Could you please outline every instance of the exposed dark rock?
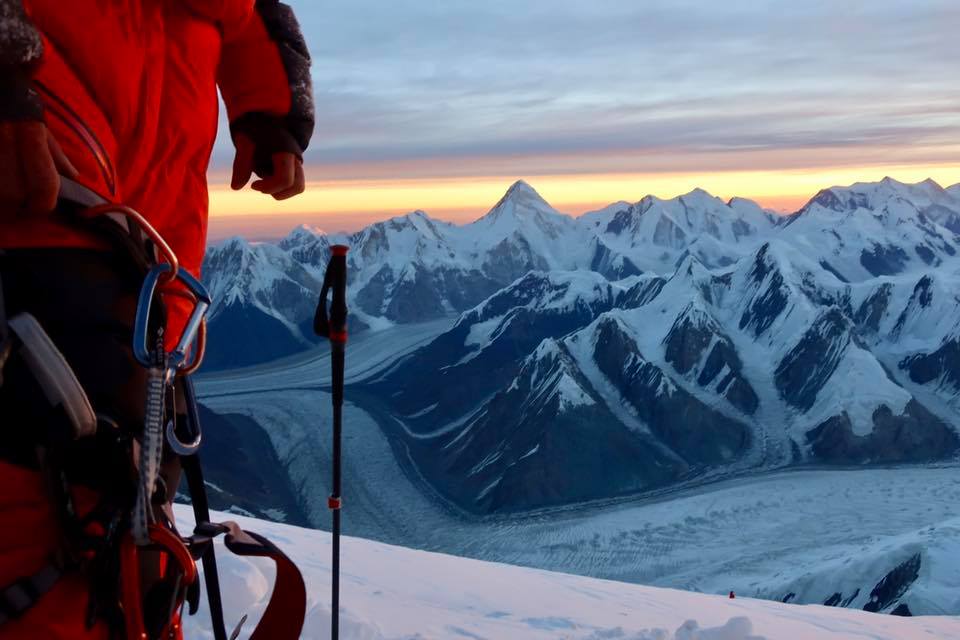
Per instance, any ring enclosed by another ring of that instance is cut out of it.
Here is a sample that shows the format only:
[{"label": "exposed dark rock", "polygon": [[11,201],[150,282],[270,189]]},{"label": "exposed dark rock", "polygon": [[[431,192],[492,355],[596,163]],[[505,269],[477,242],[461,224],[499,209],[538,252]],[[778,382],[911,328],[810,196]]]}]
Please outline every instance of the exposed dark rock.
[{"label": "exposed dark rock", "polygon": [[869,200],[865,194],[849,191],[846,192],[844,200],[836,192],[831,189],[826,189],[819,192],[804,208],[800,213],[802,213],[811,207],[811,205],[816,204],[828,209],[839,212],[851,211],[861,208],[869,208]]},{"label": "exposed dark rock", "polygon": [[840,605],[841,607],[846,608],[853,602],[860,593],[860,589],[856,588],[854,592],[849,596],[842,601]]},{"label": "exposed dark rock", "polygon": [[853,319],[860,328],[875,333],[879,330],[879,324],[887,310],[893,289],[892,284],[888,283],[884,283],[877,288],[872,294],[865,299],[856,312]]},{"label": "exposed dark rock", "polygon": [[595,249],[590,265],[590,270],[598,273],[611,280],[618,280],[636,275],[640,275],[644,272],[625,256],[617,254],[605,245],[597,241],[595,244]]},{"label": "exposed dark rock", "polygon": [[786,355],[777,368],[775,374],[775,383],[783,398],[791,405],[805,411],[809,410],[814,404],[818,394],[833,374],[843,357],[850,342],[849,322],[838,309],[834,308],[821,315],[796,346]]},{"label": "exposed dark rock", "polygon": [[[742,364],[731,340],[722,333],[718,325],[701,312],[689,308],[680,315],[665,338],[665,359],[680,373],[685,375],[703,363],[696,380],[699,386],[706,388],[716,383],[716,390],[732,404],[745,413],[753,414],[758,407],[759,399],[750,384],[741,376]],[[721,380],[716,379],[725,368],[727,372]]]},{"label": "exposed dark rock", "polygon": [[874,244],[872,250],[863,250],[860,257],[860,263],[872,276],[895,275],[903,271],[910,258],[902,248],[892,245],[886,245]]},{"label": "exposed dark rock", "polygon": [[840,282],[847,283],[850,281],[828,262],[822,259],[819,263],[821,267],[834,275]]},{"label": "exposed dark rock", "polygon": [[921,354],[907,358],[900,362],[899,367],[908,371],[911,380],[919,384],[926,384],[936,381],[940,381],[951,386],[955,389],[960,389],[960,338],[952,336],[944,340],[938,349],[928,354]]},{"label": "exposed dark rock", "polygon": [[897,322],[892,330],[892,334],[896,336],[900,334],[910,317],[921,309],[929,307],[933,300],[933,296],[934,284],[933,280],[929,275],[925,275],[916,284],[910,299],[898,319]]},{"label": "exposed dark rock", "polygon": [[663,288],[667,280],[659,276],[651,279],[639,282],[618,297],[615,306],[626,309],[636,308],[645,305],[655,298]]},{"label": "exposed dark rock", "polygon": [[624,333],[616,321],[611,319],[603,321],[599,327],[594,359],[600,369],[634,408],[638,415],[657,437],[691,465],[700,466],[730,462],[744,452],[750,444],[750,430],[746,425],[712,409],[676,385],[657,367],[643,358],[632,339]]},{"label": "exposed dark rock", "polygon": [[768,258],[769,244],[765,244],[756,254],[750,273],[751,280],[759,284],[767,283],[766,289],[754,296],[748,307],[741,316],[739,323],[739,329],[752,329],[753,334],[758,337],[766,331],[787,307],[789,299],[782,274]]},{"label": "exposed dark rock", "polygon": [[868,435],[855,435],[849,416],[845,413],[829,419],[807,433],[807,440],[817,458],[830,463],[878,463],[923,462],[950,458],[957,450],[960,443],[955,432],[936,416],[915,400],[909,400],[902,415],[896,415],[885,405],[881,405],[872,415],[873,429]]},{"label": "exposed dark rock", "polygon": [[629,229],[633,223],[633,216],[630,209],[623,209],[616,213],[608,224],[606,230],[607,233],[615,235],[620,235]]},{"label": "exposed dark rock", "polygon": [[935,266],[940,264],[940,260],[936,256],[933,250],[925,245],[917,245],[914,250],[920,258],[928,265]]},{"label": "exposed dark rock", "polygon": [[875,586],[870,595],[870,599],[864,607],[864,611],[878,612],[888,608],[904,595],[909,588],[918,578],[921,565],[921,554],[917,553],[893,569]]},{"label": "exposed dark rock", "polygon": [[440,490],[466,510],[481,513],[515,511],[629,493],[666,483],[685,471],[687,466],[661,452],[660,448],[647,437],[623,426],[595,396],[587,403],[566,406],[562,398],[566,385],[576,384],[589,398],[594,392],[573,364],[561,344],[553,343],[554,348],[537,359],[528,359],[513,385],[498,394],[477,418],[444,438],[439,447],[415,451],[420,468],[438,480]]},{"label": "exposed dark rock", "polygon": [[[460,419],[483,398],[488,397],[507,384],[517,375],[519,362],[547,338],[557,338],[583,327],[615,304],[614,289],[604,282],[603,289],[595,298],[581,300],[569,307],[551,309],[527,308],[535,302],[565,295],[568,286],[564,283],[557,283],[543,272],[531,272],[491,297],[480,307],[465,314],[455,327],[409,357],[402,368],[377,385],[383,395],[389,395],[394,410],[401,415],[413,415],[434,404],[435,409],[421,419],[409,419],[410,428],[428,430],[445,421]],[[477,347],[466,345],[466,339],[474,325],[497,318],[501,320],[491,335],[492,339],[479,354],[461,363],[461,359]],[[430,376],[409,377],[405,371],[432,371]]]},{"label": "exposed dark rock", "polygon": [[689,306],[676,320],[664,340],[666,361],[672,364],[679,373],[685,374],[700,363],[704,357],[704,353],[711,344],[715,335],[713,329],[703,317],[697,318],[691,316],[691,310]]}]

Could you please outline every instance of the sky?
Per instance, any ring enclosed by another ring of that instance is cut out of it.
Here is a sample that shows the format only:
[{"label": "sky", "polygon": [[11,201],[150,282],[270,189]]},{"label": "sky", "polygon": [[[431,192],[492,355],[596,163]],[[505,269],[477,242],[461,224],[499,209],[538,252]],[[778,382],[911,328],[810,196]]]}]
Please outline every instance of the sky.
[{"label": "sky", "polygon": [[305,162],[309,187],[303,196],[281,204],[250,191],[232,193],[226,185],[233,151],[225,134],[217,141],[211,168],[211,236],[277,237],[302,221],[332,231],[356,229],[373,221],[419,209],[439,218],[466,222],[482,215],[518,177],[526,180],[557,208],[574,215],[618,200],[637,201],[648,193],[669,198],[701,186],[719,197],[746,196],[779,211],[793,211],[823,187],[891,176],[907,182],[931,177],[946,186],[960,181],[960,3],[952,0],[521,0],[288,0],[297,12],[311,49],[318,123]]}]

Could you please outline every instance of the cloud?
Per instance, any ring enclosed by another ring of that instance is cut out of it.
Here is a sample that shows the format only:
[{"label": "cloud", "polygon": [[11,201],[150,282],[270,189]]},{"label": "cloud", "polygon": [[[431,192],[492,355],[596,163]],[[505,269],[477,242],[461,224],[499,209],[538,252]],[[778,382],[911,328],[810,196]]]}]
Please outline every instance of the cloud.
[{"label": "cloud", "polygon": [[[581,157],[584,172],[595,170],[601,158],[606,170],[616,169],[609,158],[657,150],[674,155],[732,154],[760,150],[788,152],[793,149],[859,147],[868,155],[873,147],[921,149],[939,158],[960,132],[960,88],[955,81],[960,49],[954,30],[960,16],[956,0],[811,0],[801,3],[790,0],[610,0],[590,3],[580,0],[472,1],[458,0],[293,0],[312,49],[319,123],[308,161],[339,166],[391,162],[402,172],[404,163],[456,161],[463,158],[505,158],[530,172],[548,156]],[[225,166],[230,153],[223,139],[214,154],[217,165]]]}]

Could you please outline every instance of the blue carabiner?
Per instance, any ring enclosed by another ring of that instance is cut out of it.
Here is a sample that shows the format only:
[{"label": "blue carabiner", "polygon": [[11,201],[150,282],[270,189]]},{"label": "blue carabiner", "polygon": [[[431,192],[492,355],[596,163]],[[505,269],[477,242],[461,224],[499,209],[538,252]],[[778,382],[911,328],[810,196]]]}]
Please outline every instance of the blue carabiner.
[{"label": "blue carabiner", "polygon": [[[146,277],[139,296],[134,326],[133,351],[136,360],[144,367],[153,367],[156,363],[154,350],[149,340],[149,327],[152,305],[157,293],[157,287],[162,275],[172,270],[171,265],[164,263],[160,263],[151,268]],[[176,369],[186,364],[186,355],[212,302],[211,297],[202,283],[183,269],[178,269],[174,280],[182,282],[195,299],[194,308],[175,349],[171,354]]]}]

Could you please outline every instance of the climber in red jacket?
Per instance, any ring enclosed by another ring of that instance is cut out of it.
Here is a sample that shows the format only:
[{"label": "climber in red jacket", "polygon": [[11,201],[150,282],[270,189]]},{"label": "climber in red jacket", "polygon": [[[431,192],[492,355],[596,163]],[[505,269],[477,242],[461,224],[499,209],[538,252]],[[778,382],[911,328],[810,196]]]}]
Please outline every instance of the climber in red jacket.
[{"label": "climber in red jacket", "polygon": [[[0,427],[0,638],[105,638],[117,636],[116,572],[90,552],[75,566],[60,562],[65,527],[45,476],[47,447],[38,443],[46,415],[36,416],[8,359],[13,359],[7,318],[24,311],[35,317],[75,374],[98,417],[108,417],[121,434],[143,428],[145,377],[131,357],[132,316],[142,278],[110,242],[64,212],[68,185],[85,200],[126,205],[140,212],[171,248],[182,269],[199,277],[207,226],[207,168],[217,129],[219,91],[225,101],[236,152],[231,187],[241,189],[257,174],[251,188],[281,201],[304,191],[303,155],[314,125],[308,52],[291,8],[273,0],[0,0]],[[81,517],[121,481],[98,444],[66,445],[53,484],[63,478],[72,509]],[[177,335],[191,309],[190,301],[172,294],[167,301],[167,338]],[[106,535],[106,525],[90,535]]]}]

